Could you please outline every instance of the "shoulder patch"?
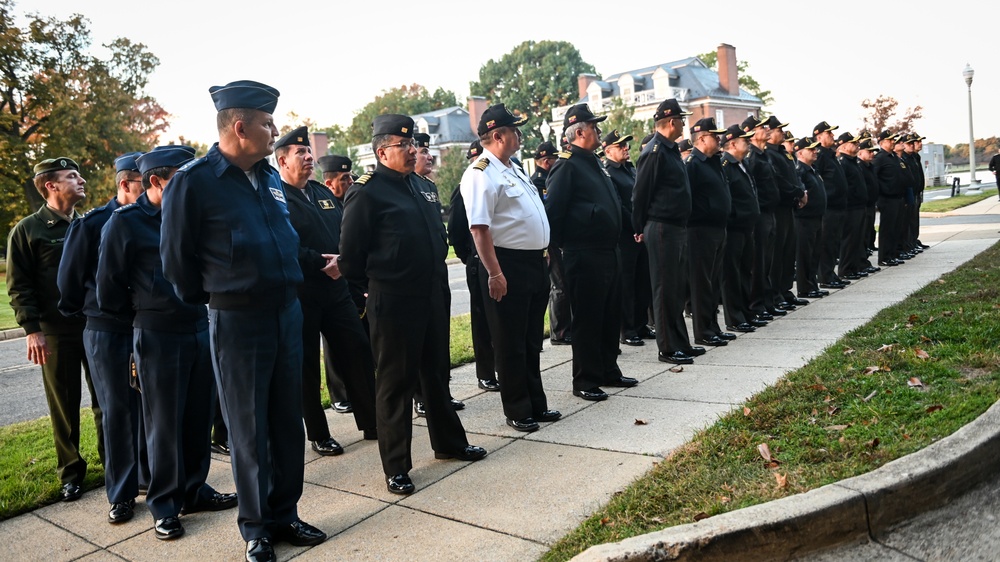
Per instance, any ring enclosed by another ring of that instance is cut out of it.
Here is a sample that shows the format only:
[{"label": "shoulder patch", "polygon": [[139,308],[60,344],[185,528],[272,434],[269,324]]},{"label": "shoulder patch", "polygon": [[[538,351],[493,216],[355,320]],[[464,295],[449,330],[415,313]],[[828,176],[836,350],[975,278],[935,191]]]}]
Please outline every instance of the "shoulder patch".
[{"label": "shoulder patch", "polygon": [[659,143],[654,143],[652,148],[652,152],[657,152],[659,145]]},{"label": "shoulder patch", "polygon": [[359,179],[355,181],[352,183],[359,185],[364,185],[370,180],[373,175],[373,173],[367,173],[357,178]]},{"label": "shoulder patch", "polygon": [[558,153],[558,158],[561,159],[567,159],[571,158],[572,154],[571,152],[566,151],[562,151]]},{"label": "shoulder patch", "polygon": [[489,165],[489,159],[486,157],[481,157],[473,166],[473,168],[479,171],[484,171]]},{"label": "shoulder patch", "polygon": [[119,207],[112,212],[116,214],[121,213],[122,213],[129,210],[130,209],[134,208],[138,208],[138,204],[133,202]]},{"label": "shoulder patch", "polygon": [[106,208],[102,206],[100,207],[96,207],[86,212],[81,218],[83,219],[87,219],[87,218],[97,214],[95,212]]},{"label": "shoulder patch", "polygon": [[207,161],[207,157],[200,157],[202,158],[197,158],[190,161],[180,167],[178,171],[185,171],[197,165]]}]

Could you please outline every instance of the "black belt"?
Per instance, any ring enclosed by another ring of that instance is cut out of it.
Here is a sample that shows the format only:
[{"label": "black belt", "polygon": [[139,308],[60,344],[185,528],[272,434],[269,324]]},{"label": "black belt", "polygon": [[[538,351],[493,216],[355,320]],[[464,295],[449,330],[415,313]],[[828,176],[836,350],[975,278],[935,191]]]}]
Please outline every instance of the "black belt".
[{"label": "black belt", "polygon": [[86,328],[93,331],[121,333],[133,333],[132,324],[121,321],[113,318],[93,317],[88,316],[86,322]]},{"label": "black belt", "polygon": [[543,258],[545,249],[533,250],[525,250],[511,249],[500,247],[495,247],[495,253],[498,255],[503,255],[512,257],[529,258]]},{"label": "black belt", "polygon": [[297,297],[297,289],[293,287],[284,287],[265,292],[245,293],[210,293],[209,307],[213,309],[234,310],[263,310],[280,308],[288,304]]}]

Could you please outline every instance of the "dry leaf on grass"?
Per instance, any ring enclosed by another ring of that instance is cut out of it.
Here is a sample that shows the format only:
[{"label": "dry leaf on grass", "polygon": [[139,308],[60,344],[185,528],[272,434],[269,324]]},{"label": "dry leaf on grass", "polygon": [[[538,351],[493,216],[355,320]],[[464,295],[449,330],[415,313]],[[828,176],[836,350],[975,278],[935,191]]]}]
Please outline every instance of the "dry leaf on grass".
[{"label": "dry leaf on grass", "polygon": [[849,347],[845,347],[843,353],[845,355],[850,355],[856,352],[855,351],[854,349]]},{"label": "dry leaf on grass", "polygon": [[828,431],[841,431],[849,427],[848,425],[839,424],[837,425],[833,425],[825,427],[824,429]]},{"label": "dry leaf on grass", "polygon": [[744,416],[750,416],[751,412],[751,409],[748,407],[744,406],[743,411]]},{"label": "dry leaf on grass", "polygon": [[770,449],[767,443],[760,443],[757,448],[760,455],[765,461],[770,462],[773,460],[772,458]]},{"label": "dry leaf on grass", "polygon": [[921,359],[929,359],[930,355],[924,350],[920,348],[915,348],[914,350],[917,357]]},{"label": "dry leaf on grass", "polygon": [[824,402],[827,403],[831,402],[833,399],[834,398],[830,395],[828,395],[824,398]]},{"label": "dry leaf on grass", "polygon": [[807,387],[807,389],[811,390],[822,391],[826,391],[827,389],[824,385],[820,384],[814,384]]},{"label": "dry leaf on grass", "polygon": [[634,422],[634,425],[647,425],[648,423],[646,420],[642,419],[636,418]]},{"label": "dry leaf on grass", "polygon": [[911,314],[908,318],[908,322],[913,323],[915,323],[919,321],[919,317],[915,314]]},{"label": "dry leaf on grass", "polygon": [[942,316],[946,317],[950,317],[954,315],[954,312],[950,311],[944,311],[942,314]]},{"label": "dry leaf on grass", "polygon": [[703,512],[700,512],[694,516],[694,521],[700,521],[709,517],[709,515]]},{"label": "dry leaf on grass", "polygon": [[776,481],[777,486],[779,489],[783,489],[787,487],[787,476],[781,474],[776,472],[774,474]]},{"label": "dry leaf on grass", "polygon": [[866,402],[870,401],[873,397],[877,395],[877,391],[872,391],[871,393],[866,396],[862,401]]},{"label": "dry leaf on grass", "polygon": [[600,520],[600,525],[609,527],[613,527],[614,526],[614,522],[612,522],[609,518],[605,517]]},{"label": "dry leaf on grass", "polygon": [[870,366],[866,367],[863,373],[864,374],[866,375],[875,373],[881,370],[882,369],[878,366]]},{"label": "dry leaf on grass", "polygon": [[886,352],[892,350],[895,346],[895,344],[884,344],[875,351],[880,352]]},{"label": "dry leaf on grass", "polygon": [[840,412],[840,408],[834,405],[830,405],[832,406],[829,406],[827,411],[828,415],[832,416]]},{"label": "dry leaf on grass", "polygon": [[921,335],[920,338],[921,342],[928,343],[932,341],[931,339],[924,335]]},{"label": "dry leaf on grass", "polygon": [[912,377],[908,379],[907,383],[909,387],[921,387],[921,389],[924,385],[920,379],[916,377]]},{"label": "dry leaf on grass", "polygon": [[927,413],[932,413],[943,409],[943,405],[938,404],[928,407],[926,410]]},{"label": "dry leaf on grass", "polygon": [[727,496],[719,496],[718,499],[719,502],[725,504],[730,502],[731,500],[732,499]]}]

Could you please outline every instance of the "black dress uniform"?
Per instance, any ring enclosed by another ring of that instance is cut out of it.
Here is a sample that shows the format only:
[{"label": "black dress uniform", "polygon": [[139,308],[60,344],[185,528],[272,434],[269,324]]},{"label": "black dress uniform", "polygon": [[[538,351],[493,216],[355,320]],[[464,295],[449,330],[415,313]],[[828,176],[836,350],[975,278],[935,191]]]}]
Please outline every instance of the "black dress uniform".
[{"label": "black dress uniform", "polygon": [[376,438],[376,424],[374,367],[370,343],[350,294],[347,281],[343,277],[334,280],[321,270],[327,263],[322,254],[339,254],[339,248],[342,211],[329,189],[311,179],[302,190],[283,182],[287,198],[290,221],[300,237],[299,262],[305,279],[298,292],[303,311],[303,410],[307,440],[320,443],[331,438],[320,395],[320,337],[328,342],[330,351],[328,361],[333,370],[327,373],[328,387],[334,386],[329,380],[335,371],[345,387],[347,399],[351,402],[357,428],[365,432],[366,438]]},{"label": "black dress uniform", "polygon": [[621,265],[618,244],[622,229],[621,200],[609,176],[594,153],[571,144],[569,150],[559,154],[559,158],[553,165],[546,182],[547,194],[545,206],[551,230],[552,245],[562,250],[566,287],[572,307],[573,387],[574,392],[598,392],[601,385],[620,385],[622,374],[617,362],[621,315]]},{"label": "black dress uniform", "polygon": [[[120,203],[113,197],[106,205],[93,209],[80,219],[73,221],[66,233],[64,256],[60,263],[57,281],[60,293],[59,310],[68,317],[86,318],[86,326],[83,333],[84,345],[94,387],[101,405],[102,415],[109,423],[104,425],[105,469],[105,486],[109,504],[127,503],[136,498],[140,487],[146,488],[150,479],[143,432],[140,394],[129,386],[132,336],[131,309],[120,319],[101,312],[98,305],[95,277],[98,263],[98,253],[102,229]],[[133,167],[136,153],[119,157],[131,161]]]},{"label": "black dress uniform", "polygon": [[847,205],[843,230],[843,242],[839,258],[838,272],[839,276],[854,279],[858,279],[865,268],[866,255],[863,239],[863,231],[864,217],[868,193],[864,176],[856,156],[840,154],[838,159],[847,181]]},{"label": "black dress uniform", "polygon": [[776,242],[775,213],[780,203],[780,193],[774,178],[774,170],[765,151],[751,143],[750,151],[743,162],[744,167],[749,171],[757,191],[757,201],[760,212],[753,227],[753,259],[751,271],[749,308],[754,314],[773,313],[777,311],[777,304],[785,300],[778,297],[771,282],[770,273],[775,260]]},{"label": "black dress uniform", "polygon": [[[765,152],[772,167],[774,180],[779,192],[779,201],[775,209],[775,251],[770,274],[770,280],[777,308],[783,303],[792,304],[798,300],[792,291],[795,275],[795,258],[797,242],[795,227],[794,210],[803,196],[804,190],[796,172],[794,156],[786,151],[782,143],[775,144],[767,143]],[[772,129],[786,127],[787,123],[782,123],[772,114],[765,123]]]},{"label": "black dress uniform", "polygon": [[[819,246],[821,238],[823,217],[827,207],[827,198],[823,179],[812,166],[796,161],[796,170],[808,196],[808,203],[795,211],[797,238],[796,255],[796,288],[799,297],[817,298],[821,296],[818,285],[819,253]],[[801,146],[808,146],[812,143],[806,139],[801,139]]]},{"label": "black dress uniform", "polygon": [[[925,176],[920,154],[918,151],[904,152],[908,168],[913,179],[914,202],[908,217],[909,225],[908,231],[909,237],[907,240],[909,249],[922,249],[922,244],[919,240],[919,230],[920,208],[923,201],[925,186]],[[920,137],[916,133],[912,133],[909,138],[910,142],[915,142],[924,139]]]},{"label": "black dress uniform", "polygon": [[[906,181],[903,176],[904,171],[903,164],[892,150],[881,150],[875,155],[874,166],[875,175],[879,185],[879,194],[878,207],[880,215],[878,234],[878,259],[879,265],[897,265],[901,263],[896,259],[898,255],[899,234],[903,208],[903,199],[906,189]],[[879,141],[892,136],[886,130],[879,134]]]},{"label": "black dress uniform", "polygon": [[182,303],[164,276],[159,252],[161,219],[160,208],[150,202],[147,194],[142,194],[135,203],[116,210],[104,229],[97,275],[98,300],[104,312],[118,318],[131,318],[134,310],[134,356],[143,396],[142,402],[151,473],[146,503],[155,520],[176,516],[186,507],[194,511],[217,493],[205,483],[210,467],[210,437],[216,392],[211,363],[207,311],[203,304]]},{"label": "black dress uniform", "polygon": [[[72,220],[79,220],[79,214],[68,218],[44,204],[38,211],[22,219],[10,232],[7,243],[6,282],[16,322],[29,335],[41,332],[45,337],[50,354],[42,366],[43,384],[50,414],[57,457],[57,474],[64,486],[82,486],[88,464],[79,451],[81,383],[80,366],[90,393],[100,456],[104,460],[104,441],[100,401],[92,380],[83,345],[84,319],[63,317],[57,307],[60,296],[57,286],[57,276],[66,234]],[[53,160],[65,160],[78,170],[78,166],[67,158]]]},{"label": "black dress uniform", "polygon": [[[731,209],[726,226],[726,239],[722,267],[721,288],[724,316],[727,328],[742,326],[743,331],[756,316],[750,307],[750,292],[751,273],[754,265],[753,230],[760,213],[756,185],[744,163],[728,152],[723,152],[722,157],[722,168],[728,183],[731,199]],[[732,133],[727,130],[727,137]]]},{"label": "black dress uniform", "polygon": [[[551,283],[548,306],[550,330],[550,341],[559,344],[569,343],[571,339],[572,323],[572,313],[570,300],[565,288],[566,285],[562,253],[558,247],[551,245],[548,249],[548,266]],[[547,195],[546,183],[549,172],[538,166],[530,179],[544,201]]]},{"label": "black dress uniform", "polygon": [[449,368],[449,343],[450,295],[445,259],[447,252],[446,234],[436,203],[418,190],[415,174],[401,174],[379,163],[374,172],[363,176],[348,190],[341,233],[341,271],[348,280],[368,279],[367,315],[369,319],[374,357],[377,366],[376,391],[378,438],[383,470],[387,476],[406,475],[412,467],[411,453],[412,425],[410,406],[418,379],[424,394],[428,429],[433,450],[438,453],[449,454],[462,451],[468,444],[463,426],[450,403],[447,379],[438,375]]},{"label": "black dress uniform", "polygon": [[[721,299],[721,275],[727,223],[731,210],[732,201],[728,183],[723,173],[720,155],[707,156],[695,147],[686,162],[692,195],[692,213],[688,223],[689,238],[688,255],[690,266],[690,299],[695,343],[717,342],[722,331],[717,319],[717,306]],[[714,130],[714,119],[710,128]]]},{"label": "black dress uniform", "polygon": [[818,145],[816,149],[817,158],[813,168],[822,178],[827,197],[827,207],[822,220],[822,231],[819,252],[819,279],[822,284],[838,284],[840,280],[835,271],[840,251],[847,210],[849,188],[842,168],[833,149]]},{"label": "black dress uniform", "polygon": [[[862,229],[862,239],[864,247],[869,255],[876,249],[875,243],[876,239],[875,220],[879,195],[879,184],[874,169],[874,162],[859,159],[859,166],[865,180],[867,195],[865,211]],[[862,147],[871,150],[875,150],[870,138],[862,143]],[[871,268],[870,260],[865,259]]]}]

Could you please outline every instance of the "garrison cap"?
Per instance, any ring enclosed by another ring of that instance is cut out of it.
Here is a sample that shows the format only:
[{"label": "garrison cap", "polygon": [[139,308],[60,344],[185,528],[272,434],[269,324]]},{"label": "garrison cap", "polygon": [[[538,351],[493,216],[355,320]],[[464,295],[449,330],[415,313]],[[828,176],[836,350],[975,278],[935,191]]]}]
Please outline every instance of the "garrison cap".
[{"label": "garrison cap", "polygon": [[414,145],[418,148],[429,147],[430,143],[430,135],[426,133],[415,132],[413,136],[414,141]]},{"label": "garrison cap", "polygon": [[820,144],[813,139],[808,137],[803,138],[799,139],[794,143],[794,149],[796,152],[800,150],[807,149],[814,149]]},{"label": "garrison cap", "polygon": [[691,113],[682,111],[679,104],[675,98],[671,98],[665,100],[659,104],[656,111],[653,116],[654,122],[662,119],[692,115]]},{"label": "garrison cap", "polygon": [[482,153],[482,147],[481,142],[477,139],[471,143],[467,151],[466,157],[468,161],[478,156]]},{"label": "garrison cap", "polygon": [[386,114],[376,116],[372,125],[373,129],[372,136],[385,135],[392,135],[401,136],[407,138],[413,138],[414,120],[410,117],[405,115],[395,114]]},{"label": "garrison cap", "polygon": [[155,148],[151,151],[139,156],[136,161],[140,172],[144,174],[150,170],[163,167],[169,167],[178,168],[195,157],[195,148],[184,145],[163,145]]},{"label": "garrison cap", "polygon": [[839,126],[833,126],[829,125],[826,121],[822,121],[816,125],[813,130],[813,136],[817,136],[821,133],[829,131],[833,131],[839,128]]},{"label": "garrison cap", "polygon": [[564,130],[570,126],[578,123],[587,122],[600,122],[605,120],[608,116],[598,116],[594,115],[586,103],[581,103],[571,106],[564,116]]},{"label": "garrison cap", "polygon": [[848,132],[844,132],[835,139],[835,141],[838,146],[847,143],[857,143],[861,140],[861,136],[855,136]]},{"label": "garrison cap", "polygon": [[724,144],[736,138],[748,138],[753,136],[753,130],[745,130],[739,125],[732,125],[724,131],[721,140],[723,144]]},{"label": "garrison cap", "polygon": [[679,153],[680,152],[690,151],[693,150],[693,145],[689,139],[682,139],[678,144]]},{"label": "garrison cap", "polygon": [[497,128],[504,127],[519,127],[527,122],[527,117],[523,116],[518,117],[513,114],[507,109],[503,103],[499,103],[491,106],[485,110],[480,119],[477,129],[477,134],[481,136],[486,133]]},{"label": "garrison cap", "polygon": [[628,135],[621,137],[616,129],[606,135],[602,140],[601,147],[605,148],[611,145],[615,145],[626,144],[634,139],[632,135]]},{"label": "garrison cap", "polygon": [[699,120],[691,127],[690,131],[692,135],[696,133],[703,132],[718,134],[724,133],[726,129],[720,129],[717,127],[715,119],[712,117],[707,117]]},{"label": "garrison cap", "polygon": [[277,140],[274,145],[274,148],[278,148],[295,145],[310,146],[308,131],[307,126],[302,126],[288,132]]},{"label": "garrison cap", "polygon": [[887,130],[883,130],[878,134],[877,139],[879,143],[884,140],[888,139],[894,142],[896,141],[895,135]]},{"label": "garrison cap", "polygon": [[763,122],[751,115],[746,118],[741,124],[740,127],[743,131],[747,132],[752,131],[762,126]]},{"label": "garrison cap", "polygon": [[276,107],[279,95],[279,90],[261,83],[249,80],[241,80],[232,82],[223,86],[213,86],[209,90],[217,111],[233,108],[243,108],[259,110],[268,113],[273,113]]},{"label": "garrison cap", "polygon": [[551,142],[546,141],[539,144],[534,153],[534,158],[537,159],[548,157],[557,157],[558,151],[555,147]]},{"label": "garrison cap", "polygon": [[333,155],[326,155],[318,158],[317,162],[323,173],[350,172],[352,168],[352,161],[347,156]]},{"label": "garrison cap", "polygon": [[640,144],[640,150],[646,146],[653,139],[655,135],[655,133],[650,133],[643,138]]},{"label": "garrison cap", "polygon": [[72,159],[65,157],[58,157],[56,158],[44,160],[35,165],[33,169],[35,176],[45,173],[70,169],[78,171],[80,170],[79,165]]},{"label": "garrison cap", "polygon": [[125,171],[138,171],[139,168],[135,160],[144,153],[141,152],[128,152],[115,159],[115,173]]},{"label": "garrison cap", "polygon": [[771,115],[761,124],[771,129],[783,128],[788,126],[788,123],[782,123],[775,115]]}]

